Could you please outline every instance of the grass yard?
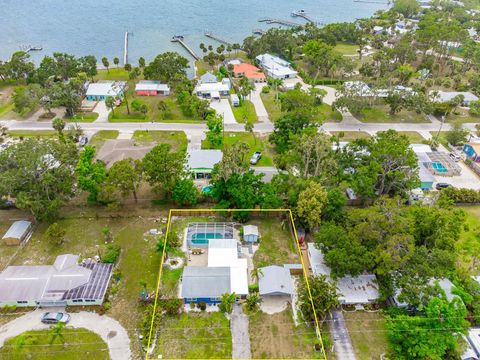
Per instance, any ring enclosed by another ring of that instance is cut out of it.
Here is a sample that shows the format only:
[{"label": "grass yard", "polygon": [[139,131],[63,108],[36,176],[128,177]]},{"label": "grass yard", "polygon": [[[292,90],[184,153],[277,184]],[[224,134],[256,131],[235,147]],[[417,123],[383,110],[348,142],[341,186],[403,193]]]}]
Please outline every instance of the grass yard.
[{"label": "grass yard", "polygon": [[8,339],[5,344],[0,350],[0,358],[12,360],[28,359],[35,360],[48,360],[52,358],[66,360],[75,360],[81,358],[104,359],[110,359],[107,345],[98,335],[83,328],[73,329],[66,328],[62,330],[63,339],[58,338],[53,339],[50,330],[46,330],[28,331],[16,337]]},{"label": "grass yard", "polygon": [[420,133],[413,131],[401,131],[397,132],[401,135],[403,135],[407,136],[411,144],[419,144],[423,143],[427,141]]},{"label": "grass yard", "polygon": [[92,138],[90,139],[89,144],[99,149],[103,146],[104,142],[109,139],[115,139],[119,136],[119,131],[115,130],[101,130],[94,134]]},{"label": "grass yard", "polygon": [[369,133],[361,131],[345,131],[341,132],[335,131],[330,131],[331,135],[336,136],[337,136],[342,133],[343,133],[343,138],[342,136],[341,141],[352,141],[358,139],[370,138],[371,137]]},{"label": "grass yard", "polygon": [[98,113],[94,112],[81,112],[76,114],[72,117],[64,117],[64,119],[68,122],[92,122],[98,119],[99,115]]},{"label": "grass yard", "polygon": [[[256,113],[255,108],[252,102],[248,100],[244,100],[241,106],[237,107],[232,106],[233,113],[237,122],[240,123],[250,122],[251,123],[256,123],[258,119]],[[246,119],[247,121],[244,120]]]},{"label": "grass yard", "polygon": [[456,112],[451,114],[446,118],[446,122],[452,123],[451,122],[472,123],[479,123],[480,121],[480,116],[474,116],[470,114],[469,114],[468,110],[459,108],[455,111]]},{"label": "grass yard", "polygon": [[381,354],[388,352],[388,341],[386,335],[386,319],[380,314],[361,311],[344,313],[345,320],[356,355],[359,360],[375,360],[380,359]]},{"label": "grass yard", "polygon": [[457,258],[457,267],[463,271],[470,275],[478,275],[479,266],[476,265],[479,252],[480,252],[480,237],[477,235],[480,234],[480,206],[468,206],[463,208],[467,216],[466,219],[466,226],[462,232],[459,241],[455,244],[458,257]]},{"label": "grass yard", "polygon": [[353,114],[357,119],[363,122],[372,123],[426,123],[430,122],[424,115],[411,111],[402,110],[394,115],[389,115],[389,107],[385,105],[378,105],[371,108],[367,108],[363,109],[358,113]]},{"label": "grass yard", "polygon": [[8,135],[13,138],[28,137],[53,137],[57,136],[57,131],[53,130],[10,130],[9,132],[8,130]]},{"label": "grass yard", "polygon": [[102,80],[122,80],[126,81],[129,80],[129,73],[122,67],[115,68],[112,64],[112,68],[110,68],[108,72],[105,68],[105,70],[98,70],[98,73],[94,78],[95,81]]},{"label": "grass yard", "polygon": [[151,358],[157,358],[160,354],[164,358],[202,359],[217,358],[231,358],[232,348],[232,341],[229,322],[224,315],[218,312],[208,313],[203,312],[201,313],[184,313],[176,317],[169,317],[165,316],[161,318],[158,330],[159,334],[155,351]]},{"label": "grass yard", "polygon": [[254,253],[253,262],[256,268],[271,265],[279,265],[296,263],[300,263],[300,257],[293,236],[290,232],[288,225],[288,220],[281,221],[279,218],[263,218],[265,219],[251,221],[250,223],[258,226],[261,237],[258,250]]},{"label": "grass yard", "polygon": [[439,135],[438,131],[431,131],[430,134],[431,134],[433,139],[435,139],[437,136],[438,134],[438,140],[440,144],[444,146],[448,149],[448,141],[446,138],[446,131],[441,131]]},{"label": "grass yard", "polygon": [[282,312],[271,315],[259,311],[250,316],[249,330],[252,358],[257,359],[278,359],[282,358],[297,359],[302,358],[309,359],[322,358],[320,353],[314,351],[313,347],[318,341],[314,328],[303,325],[295,326],[292,316],[292,312],[290,308]]},{"label": "grass yard", "polygon": [[134,140],[141,143],[166,143],[171,145],[173,151],[184,150],[184,152],[187,148],[187,139],[185,133],[182,131],[144,131],[138,130],[134,132],[133,137]]},{"label": "grass yard", "polygon": [[[242,142],[248,145],[250,150],[248,160],[254,152],[258,151],[262,151],[262,157],[256,166],[273,166],[273,162],[274,152],[273,148],[268,141],[268,137],[262,137],[254,136],[250,133],[244,132],[225,132],[225,146],[231,146],[238,142]],[[202,149],[211,149],[213,148],[207,140],[202,140]],[[222,146],[219,146],[218,149],[222,149]]]},{"label": "grass yard", "polygon": [[358,55],[357,49],[358,51],[358,46],[342,42],[338,42],[334,48],[334,49],[343,55]]}]

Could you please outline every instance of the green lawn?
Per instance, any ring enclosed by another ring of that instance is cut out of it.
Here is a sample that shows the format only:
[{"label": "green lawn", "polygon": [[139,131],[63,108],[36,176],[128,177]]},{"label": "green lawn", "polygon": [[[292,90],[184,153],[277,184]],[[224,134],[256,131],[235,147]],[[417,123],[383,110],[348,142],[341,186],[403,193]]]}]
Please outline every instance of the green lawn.
[{"label": "green lawn", "polygon": [[187,139],[185,133],[182,131],[144,131],[136,130],[133,135],[133,139],[141,143],[166,143],[172,146],[173,151],[184,150],[184,152],[187,148]]},{"label": "green lawn", "polygon": [[351,338],[356,355],[359,360],[375,360],[380,359],[381,354],[388,352],[388,341],[386,335],[386,319],[380,314],[361,311],[357,311],[355,312],[344,312],[345,321]]},{"label": "green lawn", "polygon": [[432,138],[436,138],[437,136],[438,135],[438,139],[439,143],[444,146],[448,148],[448,142],[446,138],[446,131],[441,131],[439,135],[438,134],[438,132],[439,131],[431,131],[430,133],[432,136]]},{"label": "green lawn", "polygon": [[1,117],[7,114],[12,111],[13,111],[14,106],[12,102],[5,102],[7,103],[0,104],[0,117]]},{"label": "green lawn", "polygon": [[419,144],[423,143],[427,141],[420,133],[413,131],[401,131],[397,132],[401,135],[404,135],[408,137],[411,144]]},{"label": "green lawn", "polygon": [[160,354],[164,358],[202,359],[217,358],[231,358],[232,348],[232,341],[229,322],[223,314],[218,312],[208,313],[203,312],[201,313],[184,313],[175,317],[163,316],[160,321],[158,332],[157,345],[152,358],[157,358]]},{"label": "green lawn", "polygon": [[[248,144],[250,150],[248,159],[248,161],[255,151],[262,151],[262,157],[257,165],[260,166],[273,166],[273,162],[274,152],[273,148],[268,141],[267,137],[262,137],[254,136],[250,133],[244,132],[225,132],[225,146],[232,146],[234,143],[241,142]],[[208,140],[202,140],[202,149],[210,149],[214,148],[209,144]],[[219,146],[218,149],[222,149],[222,146]]]},{"label": "green lawn", "polygon": [[354,45],[342,42],[338,42],[334,48],[334,50],[335,50],[339,52],[343,55],[358,55],[358,54],[357,50],[360,48],[356,45]]},{"label": "green lawn", "polygon": [[110,71],[104,70],[98,70],[98,74],[94,77],[95,81],[102,80],[122,80],[126,81],[129,80],[129,73],[122,67],[115,68],[112,64],[112,67],[108,70]]},{"label": "green lawn", "polygon": [[314,328],[303,325],[295,326],[293,321],[291,308],[282,312],[271,315],[259,311],[254,314],[250,315],[249,329],[252,358],[257,359],[279,359],[283,358],[294,359],[309,359],[324,358],[318,353],[313,350],[314,345],[319,342],[316,336]]},{"label": "green lawn", "polygon": [[480,251],[480,206],[468,206],[463,208],[467,216],[466,221],[466,225],[461,234],[459,241],[455,244],[458,257],[457,260],[457,266],[463,271],[470,275],[478,275],[479,266],[476,265],[479,251]]},{"label": "green lawn", "polygon": [[426,123],[430,122],[424,115],[411,111],[402,110],[394,115],[390,115],[388,106],[384,105],[378,105],[371,108],[366,108],[362,110],[358,113],[353,114],[357,119],[363,122],[372,123]]},{"label": "green lawn", "polygon": [[99,115],[98,113],[94,112],[81,112],[76,114],[72,117],[64,117],[65,120],[69,122],[92,122],[98,119]]},{"label": "green lawn", "polygon": [[336,136],[337,136],[342,133],[343,137],[339,140],[342,141],[352,141],[358,139],[369,138],[371,137],[369,133],[361,131],[345,131],[341,132],[335,131],[330,131],[331,135]]},{"label": "green lawn", "polygon": [[451,122],[472,123],[479,123],[480,121],[480,116],[474,116],[470,114],[469,114],[468,110],[464,109],[458,109],[455,111],[456,112],[451,114],[446,118],[446,122]]},{"label": "green lawn", "polygon": [[0,350],[0,358],[4,359],[15,360],[27,359],[36,360],[48,360],[52,359],[75,360],[80,358],[103,359],[110,359],[107,345],[98,335],[83,328],[72,329],[66,328],[61,331],[64,339],[58,338],[52,338],[50,330],[28,331],[16,337],[8,339],[5,344]]},{"label": "green lawn", "polygon": [[252,123],[256,123],[258,119],[256,113],[255,108],[252,102],[248,100],[244,100],[243,102],[242,100],[242,105],[237,107],[232,106],[233,113],[237,122],[240,123],[246,123],[245,118],[248,122]]},{"label": "green lawn", "polygon": [[119,131],[115,130],[100,130],[90,139],[89,144],[99,149],[103,146],[104,142],[109,139],[115,139],[119,136]]},{"label": "green lawn", "polygon": [[9,136],[14,138],[23,137],[34,137],[38,136],[43,137],[53,137],[57,136],[57,131],[53,130],[10,130],[12,131],[8,131]]}]

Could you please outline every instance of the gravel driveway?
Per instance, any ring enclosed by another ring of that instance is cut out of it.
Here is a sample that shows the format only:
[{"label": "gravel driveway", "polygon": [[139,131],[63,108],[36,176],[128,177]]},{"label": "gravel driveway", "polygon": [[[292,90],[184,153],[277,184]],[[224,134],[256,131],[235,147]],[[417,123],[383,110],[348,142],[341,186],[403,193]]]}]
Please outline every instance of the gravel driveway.
[{"label": "gravel driveway", "polygon": [[[113,360],[131,360],[130,340],[126,331],[119,322],[105,315],[101,316],[92,312],[80,312],[78,313],[70,313],[71,319],[66,327],[80,328],[84,328],[93,332],[100,336],[104,342],[108,345],[110,358]],[[32,311],[0,327],[0,347],[2,347],[7,339],[17,336],[27,331],[34,330],[46,330],[50,328],[50,325],[43,324],[40,320],[43,313],[50,311],[64,311],[64,309],[44,309]]]},{"label": "gravel driveway", "polygon": [[251,355],[249,335],[248,326],[249,328],[249,323],[248,316],[244,314],[240,305],[235,304],[231,317],[230,323],[232,338],[232,359],[250,359]]}]

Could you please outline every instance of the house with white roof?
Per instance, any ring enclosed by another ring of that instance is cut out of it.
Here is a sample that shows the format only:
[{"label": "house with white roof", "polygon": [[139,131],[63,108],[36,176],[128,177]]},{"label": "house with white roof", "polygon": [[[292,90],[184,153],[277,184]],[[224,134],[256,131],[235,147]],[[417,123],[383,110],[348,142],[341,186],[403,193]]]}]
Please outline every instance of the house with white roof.
[{"label": "house with white roof", "polygon": [[267,75],[275,79],[289,79],[297,77],[298,72],[292,69],[290,63],[276,56],[266,53],[268,54],[257,55],[256,60],[261,68],[263,68]]},{"label": "house with white roof", "polygon": [[[376,302],[380,298],[379,289],[375,275],[371,274],[366,274],[364,275],[359,275],[354,277],[350,276],[343,277],[336,280],[338,297],[340,304],[349,305],[362,305]],[[321,275],[325,275],[330,279],[331,269],[324,263],[324,255],[321,250],[317,249],[314,243],[307,243],[307,251],[312,273],[316,276]]]},{"label": "house with white roof", "polygon": [[222,150],[189,150],[187,157],[187,161],[186,170],[192,174],[194,179],[198,180],[203,179],[209,179],[213,170],[214,166],[218,163],[222,161],[223,155]]},{"label": "house with white roof", "polygon": [[89,83],[86,92],[86,99],[89,101],[104,101],[108,97],[122,97],[127,85],[126,81],[111,81],[105,80],[94,83]]},{"label": "house with white roof", "polygon": [[228,97],[230,93],[231,86],[231,82],[228,78],[224,78],[219,82],[199,82],[197,86],[195,87],[194,92],[198,97],[209,99],[219,99],[223,97]]},{"label": "house with white roof", "polygon": [[140,80],[136,85],[135,89],[135,93],[140,96],[155,96],[159,95],[168,96],[170,93],[170,88],[168,84],[163,84],[159,81],[149,80]]},{"label": "house with white roof", "polygon": [[455,97],[459,96],[463,96],[463,99],[462,106],[469,107],[471,102],[474,101],[478,101],[479,99],[477,96],[470,92],[442,91],[432,91],[431,90],[430,95],[433,101],[439,103],[444,103],[452,101]]},{"label": "house with white roof", "polygon": [[87,261],[78,265],[78,255],[67,254],[58,256],[53,265],[23,266],[10,266],[0,273],[0,307],[7,306],[33,307],[40,306],[94,305],[101,305],[105,295],[111,275],[113,265]]}]

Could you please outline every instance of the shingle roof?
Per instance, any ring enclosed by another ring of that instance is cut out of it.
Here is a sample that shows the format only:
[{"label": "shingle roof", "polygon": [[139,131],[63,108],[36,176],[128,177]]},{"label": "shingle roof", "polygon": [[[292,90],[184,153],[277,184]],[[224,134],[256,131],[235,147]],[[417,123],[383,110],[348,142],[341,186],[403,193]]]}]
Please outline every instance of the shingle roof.
[{"label": "shingle roof", "polygon": [[21,221],[17,221],[13,223],[3,237],[3,239],[10,238],[21,239],[28,231],[31,225],[31,221],[22,220]]},{"label": "shingle roof", "polygon": [[226,293],[230,293],[231,289],[230,282],[230,267],[202,267],[188,266],[183,269],[181,293],[182,298],[210,298],[221,297],[222,294]]},{"label": "shingle roof", "polygon": [[265,267],[259,269],[259,291],[261,295],[278,294],[278,293],[290,295],[294,293],[293,286],[293,281],[290,274],[289,270],[283,267],[273,265]]}]

